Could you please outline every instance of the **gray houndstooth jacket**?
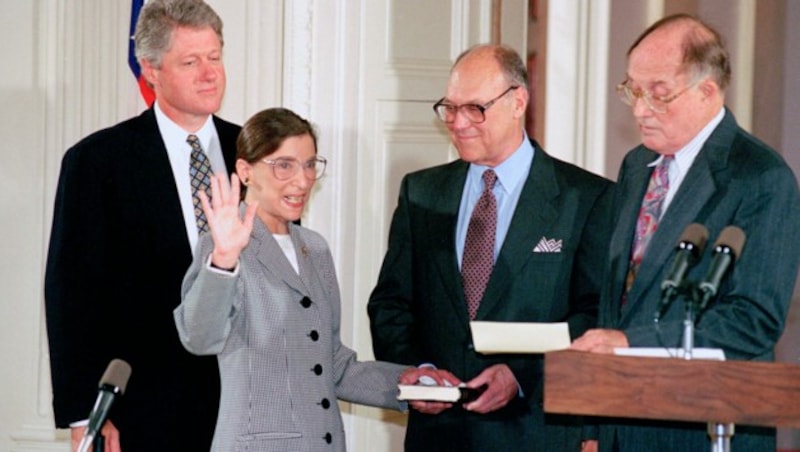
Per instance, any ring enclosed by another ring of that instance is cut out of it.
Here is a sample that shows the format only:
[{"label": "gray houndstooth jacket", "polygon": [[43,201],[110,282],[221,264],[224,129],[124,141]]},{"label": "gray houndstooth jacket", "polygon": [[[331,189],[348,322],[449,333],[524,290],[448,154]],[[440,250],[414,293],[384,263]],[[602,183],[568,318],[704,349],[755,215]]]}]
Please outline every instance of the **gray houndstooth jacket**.
[{"label": "gray houndstooth jacket", "polygon": [[173,313],[182,344],[193,354],[217,354],[222,384],[220,409],[212,447],[213,451],[345,451],[345,438],[337,399],[363,404],[398,409],[406,408],[396,398],[398,377],[406,367],[382,362],[358,362],[354,351],[340,342],[340,296],[333,260],[326,242],[319,234],[294,224],[290,225],[290,235],[298,256],[299,276],[294,270],[276,241],[261,221],[256,218],[250,242],[241,254],[238,275],[226,275],[209,269],[206,265],[214,244],[209,233],[201,237],[194,260],[185,277],[182,290],[182,303]]}]

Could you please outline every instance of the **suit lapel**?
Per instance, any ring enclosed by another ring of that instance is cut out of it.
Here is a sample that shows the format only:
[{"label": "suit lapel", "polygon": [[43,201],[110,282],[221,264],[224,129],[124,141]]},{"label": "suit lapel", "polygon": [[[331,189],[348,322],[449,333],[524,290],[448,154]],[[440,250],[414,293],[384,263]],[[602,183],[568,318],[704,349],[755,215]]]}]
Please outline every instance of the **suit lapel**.
[{"label": "suit lapel", "polygon": [[461,198],[467,174],[468,164],[462,161],[455,161],[440,181],[435,182],[442,187],[451,187],[451,190],[442,190],[441,195],[434,202],[434,207],[429,210],[432,216],[426,220],[429,240],[439,242],[427,251],[432,252],[431,257],[438,268],[438,273],[447,293],[457,295],[453,297],[448,297],[455,310],[459,313],[458,318],[464,320],[463,326],[468,328],[468,316],[466,302],[457,257],[455,242],[455,237]]},{"label": "suit lapel", "polygon": [[162,231],[183,231],[183,233],[171,233],[171,240],[179,240],[184,244],[180,247],[190,256],[191,252],[179,197],[167,151],[157,125],[154,112],[152,108],[142,113],[133,124],[136,139],[131,141],[135,144],[131,148],[131,155],[123,155],[119,158],[129,159],[129,177],[135,182],[137,197],[142,203],[141,212],[145,215],[151,215],[158,216],[150,223],[163,225]]},{"label": "suit lapel", "polygon": [[294,224],[289,224],[290,235],[297,255],[299,274],[299,281],[294,279],[284,279],[288,284],[302,293],[310,295],[311,299],[317,302],[324,299],[324,288],[319,282],[324,280],[317,273],[317,265],[311,261],[311,254],[300,233],[300,227]]},{"label": "suit lapel", "polygon": [[227,170],[229,174],[235,171],[236,149],[236,142],[240,128],[229,123],[213,115],[213,119],[222,150],[223,159],[224,159]]},{"label": "suit lapel", "polygon": [[[301,293],[306,294],[310,293],[308,289],[292,266],[282,249],[262,221],[257,218],[253,226],[252,238],[258,241],[258,248],[256,252],[256,258],[262,264],[266,271],[281,280],[294,289]],[[305,248],[294,232],[292,238],[296,252],[302,253]],[[303,273],[302,268],[304,264],[298,255],[298,265]],[[242,204],[242,211],[246,207]]]},{"label": "suit lapel", "polygon": [[[653,170],[646,165],[657,158],[657,154],[649,151],[642,151],[643,155],[626,166],[623,178],[620,179],[618,189],[619,193],[632,194],[618,200],[620,204],[614,235],[613,233],[610,246],[611,259],[619,264],[613,268],[614,270],[613,281],[622,282],[619,284],[615,284],[611,293],[611,302],[613,306],[619,306],[627,274],[634,234],[640,208],[652,171]],[[615,319],[620,313],[616,311]]]},{"label": "suit lapel", "polygon": [[560,192],[552,158],[536,145],[536,153],[528,176],[516,207],[505,239],[499,254],[478,312],[477,318],[486,318],[498,304],[503,300],[503,296],[514,277],[531,257],[533,249],[549,227],[558,217],[558,210],[555,202]]}]

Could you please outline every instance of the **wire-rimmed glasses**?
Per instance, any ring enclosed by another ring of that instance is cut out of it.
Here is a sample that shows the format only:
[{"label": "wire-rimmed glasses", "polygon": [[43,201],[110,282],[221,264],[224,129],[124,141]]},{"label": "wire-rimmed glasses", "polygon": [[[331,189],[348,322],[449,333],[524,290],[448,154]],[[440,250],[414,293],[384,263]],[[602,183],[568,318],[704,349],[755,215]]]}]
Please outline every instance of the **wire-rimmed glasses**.
[{"label": "wire-rimmed glasses", "polygon": [[324,157],[318,156],[304,162],[300,162],[296,159],[283,157],[272,159],[261,159],[262,162],[272,167],[274,176],[279,180],[287,180],[293,177],[302,166],[305,177],[309,179],[318,179],[323,176],[326,168],[327,161]]},{"label": "wire-rimmed glasses", "polygon": [[643,99],[648,108],[654,112],[661,114],[667,111],[668,105],[690,89],[697,85],[698,82],[694,82],[678,92],[665,96],[654,95],[650,91],[639,88],[634,88],[630,86],[630,81],[627,80],[617,85],[616,89],[621,101],[627,105],[633,107],[637,99]]}]

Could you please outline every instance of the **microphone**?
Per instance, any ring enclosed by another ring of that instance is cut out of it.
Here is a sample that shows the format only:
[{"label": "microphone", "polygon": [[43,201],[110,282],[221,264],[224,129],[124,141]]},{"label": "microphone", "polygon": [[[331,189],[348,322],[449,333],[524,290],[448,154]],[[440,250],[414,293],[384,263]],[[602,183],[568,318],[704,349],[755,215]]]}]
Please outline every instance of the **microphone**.
[{"label": "microphone", "polygon": [[702,300],[700,306],[700,310],[704,309],[706,305],[717,293],[721,281],[728,269],[739,256],[746,240],[743,230],[735,226],[727,226],[721,232],[714,246],[713,259],[703,280],[699,283],[698,287],[702,295]]},{"label": "microphone", "polygon": [[98,396],[94,406],[89,416],[89,421],[87,429],[77,449],[80,452],[87,452],[93,441],[100,431],[116,396],[124,394],[127,383],[131,373],[131,366],[126,362],[120,359],[114,359],[109,364],[99,383]]},{"label": "microphone", "polygon": [[661,284],[662,296],[661,301],[655,315],[654,321],[658,322],[677,293],[689,268],[697,263],[705,247],[708,237],[708,229],[699,223],[692,223],[686,227],[676,247],[677,253],[667,277]]}]

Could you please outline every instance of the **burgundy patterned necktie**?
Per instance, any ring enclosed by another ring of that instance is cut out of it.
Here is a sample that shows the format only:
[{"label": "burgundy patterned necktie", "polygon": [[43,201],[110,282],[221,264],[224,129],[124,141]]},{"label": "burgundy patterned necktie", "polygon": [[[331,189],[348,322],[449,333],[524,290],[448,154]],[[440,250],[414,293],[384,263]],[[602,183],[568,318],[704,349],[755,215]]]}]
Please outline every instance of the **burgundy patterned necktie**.
[{"label": "burgundy patterned necktie", "polygon": [[494,263],[494,251],[497,216],[497,204],[492,190],[498,177],[493,170],[489,169],[482,174],[484,189],[472,213],[467,232],[463,254],[461,273],[470,319],[474,319],[492,271]]},{"label": "burgundy patterned necktie", "polygon": [[203,233],[208,231],[208,225],[198,194],[200,190],[205,192],[210,202],[211,198],[210,185],[210,177],[211,171],[210,162],[203,151],[198,137],[191,133],[187,138],[187,143],[192,147],[189,172],[192,191],[192,198],[197,228],[199,233]]},{"label": "burgundy patterned necktie", "polygon": [[[653,171],[640,209],[636,227],[629,268],[627,277],[625,295],[629,292],[641,264],[643,256],[651,238],[657,229],[662,210],[663,204],[669,189],[669,166],[674,156],[664,156],[660,162]],[[623,305],[627,299],[623,295]]]}]

